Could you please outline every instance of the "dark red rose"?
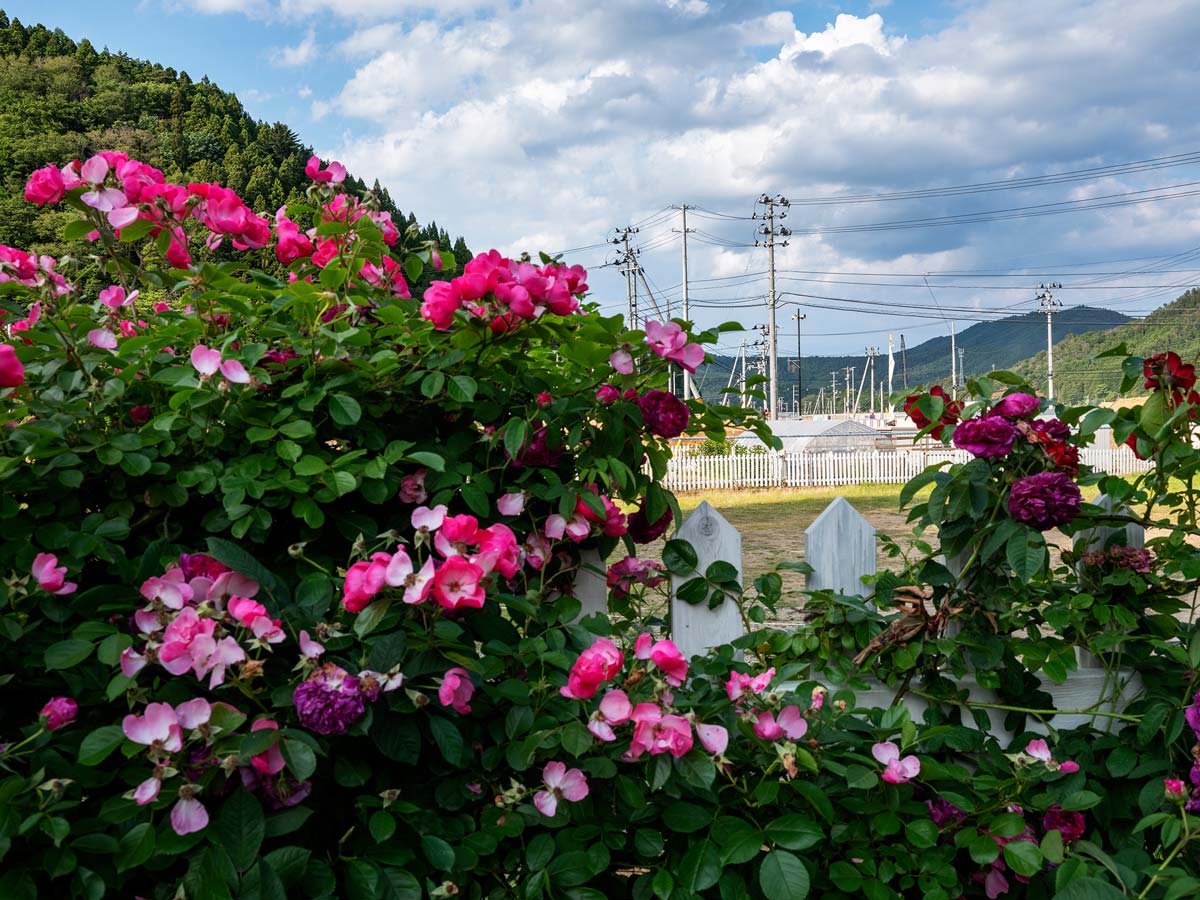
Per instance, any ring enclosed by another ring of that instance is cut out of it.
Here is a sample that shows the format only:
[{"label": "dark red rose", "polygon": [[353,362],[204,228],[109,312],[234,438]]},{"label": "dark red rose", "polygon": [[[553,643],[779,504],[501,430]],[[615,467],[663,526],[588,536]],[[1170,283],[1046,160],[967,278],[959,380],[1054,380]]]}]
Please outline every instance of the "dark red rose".
[{"label": "dark red rose", "polygon": [[683,433],[689,423],[690,415],[688,408],[680,399],[673,394],[662,390],[654,389],[639,398],[638,402],[647,430],[654,434],[668,439],[676,437]]},{"label": "dark red rose", "polygon": [[641,544],[650,543],[663,535],[673,520],[673,514],[669,505],[658,520],[652,523],[648,523],[644,505],[631,515],[628,520],[628,532],[633,542]]}]

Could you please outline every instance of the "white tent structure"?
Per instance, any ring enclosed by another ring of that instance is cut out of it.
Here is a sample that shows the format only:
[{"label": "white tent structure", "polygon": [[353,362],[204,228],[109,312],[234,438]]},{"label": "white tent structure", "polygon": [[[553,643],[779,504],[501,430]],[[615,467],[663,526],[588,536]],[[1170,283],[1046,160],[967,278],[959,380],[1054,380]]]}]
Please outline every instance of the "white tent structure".
[{"label": "white tent structure", "polygon": [[[880,435],[879,431],[861,422],[850,420],[794,420],[780,419],[770,423],[771,430],[782,442],[784,451],[789,453],[804,452],[849,451],[874,448]],[[730,440],[735,447],[763,447],[762,442],[752,432],[746,432]]]}]

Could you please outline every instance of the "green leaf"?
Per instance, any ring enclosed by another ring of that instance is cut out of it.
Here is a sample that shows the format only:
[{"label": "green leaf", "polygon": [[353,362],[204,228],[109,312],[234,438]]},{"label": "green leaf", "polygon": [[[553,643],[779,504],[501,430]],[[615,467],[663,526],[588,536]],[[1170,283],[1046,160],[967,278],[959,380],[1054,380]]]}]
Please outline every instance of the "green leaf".
[{"label": "green leaf", "polygon": [[712,820],[712,813],[703,807],[690,803],[678,801],[667,807],[663,815],[663,823],[673,831],[679,833],[691,833],[706,827]]},{"label": "green leaf", "polygon": [[639,828],[634,835],[634,847],[639,856],[650,859],[655,859],[662,854],[664,847],[663,835],[659,831],[646,828]]},{"label": "green leaf", "polygon": [[461,764],[464,747],[463,738],[456,725],[448,719],[440,716],[430,718],[429,725],[435,742],[446,761],[454,765]]},{"label": "green leaf", "polygon": [[146,219],[138,219],[119,229],[119,240],[123,243],[131,243],[140,240],[148,235],[158,224],[152,220]]},{"label": "green leaf", "polygon": [[1041,534],[1027,527],[1022,527],[1014,533],[1008,541],[1006,548],[1007,561],[1019,579],[1024,582],[1030,582],[1040,573],[1046,558],[1046,548],[1044,539]]},{"label": "green leaf", "polygon": [[317,765],[316,754],[308,744],[300,740],[290,739],[285,736],[280,745],[283,757],[288,768],[296,778],[302,781],[308,779],[316,770]]},{"label": "green leaf", "polygon": [[906,823],[905,828],[905,834],[908,841],[911,845],[919,849],[925,849],[935,846],[938,840],[938,828],[930,819],[919,819]]},{"label": "green leaf", "polygon": [[44,660],[46,668],[54,670],[71,668],[85,660],[92,653],[93,645],[90,641],[75,639],[68,639],[50,645],[45,651]]},{"label": "green leaf", "polygon": [[804,850],[820,843],[824,836],[821,828],[812,819],[800,814],[789,814],[781,817],[767,824],[765,830],[768,839],[789,850]]},{"label": "green leaf", "polygon": [[236,789],[224,803],[215,823],[215,834],[217,842],[223,847],[238,870],[245,873],[256,861],[265,835],[265,817],[258,799],[246,789]]},{"label": "green leaf", "polygon": [[1063,849],[1062,832],[1056,829],[1047,831],[1040,844],[1041,853],[1046,862],[1059,865],[1063,860]]},{"label": "green leaf", "polygon": [[688,541],[676,539],[665,542],[662,557],[663,563],[671,573],[679,575],[690,574],[696,570],[698,563],[697,553]]},{"label": "green leaf", "polygon": [[450,378],[447,391],[451,399],[461,403],[469,403],[474,400],[478,386],[477,382],[469,376],[463,375],[455,375]]},{"label": "green leaf", "polygon": [[119,852],[116,859],[117,871],[123,871],[140,866],[153,854],[155,843],[155,834],[153,826],[149,823],[141,823],[133,827],[120,838],[119,845]]},{"label": "green leaf", "polygon": [[721,816],[716,820],[711,831],[712,836],[720,843],[722,862],[726,865],[736,865],[748,862],[756,857],[762,850],[764,842],[764,833],[741,819],[730,816]]},{"label": "green leaf", "polygon": [[350,426],[355,424],[362,418],[362,409],[357,400],[347,394],[335,393],[328,396],[328,404],[331,417],[335,423],[344,426]]},{"label": "green leaf", "polygon": [[391,814],[383,810],[376,810],[369,819],[368,828],[372,837],[376,843],[382,843],[388,840],[394,833],[396,829],[396,822]]},{"label": "green leaf", "polygon": [[1031,841],[1019,840],[1014,840],[1005,845],[1003,852],[1006,865],[1019,875],[1028,876],[1035,874],[1041,869],[1043,862],[1042,854],[1037,844]]},{"label": "green leaf", "polygon": [[1054,894],[1054,900],[1128,900],[1126,894],[1106,882],[1096,878],[1084,877],[1070,881]]},{"label": "green leaf", "polygon": [[392,597],[387,597],[372,602],[358,613],[353,626],[354,631],[360,638],[365,637],[378,627],[390,609],[393,601]]},{"label": "green leaf", "polygon": [[218,561],[228,566],[235,571],[256,581],[277,600],[282,603],[290,602],[290,595],[286,587],[276,576],[249,553],[236,544],[218,537],[208,537],[207,542],[209,554]]},{"label": "green leaf", "polygon": [[420,900],[423,896],[421,885],[414,876],[405,870],[393,867],[389,867],[384,870],[385,877],[389,883],[392,895],[391,900]]},{"label": "green leaf", "polygon": [[422,379],[420,390],[423,396],[431,399],[441,392],[445,383],[445,375],[439,371],[434,371],[429,373]]},{"label": "green leaf", "polygon": [[697,894],[715,885],[720,878],[722,866],[717,849],[710,840],[704,839],[691,845],[679,864],[677,878],[679,887],[687,893]]},{"label": "green leaf", "polygon": [[454,850],[444,839],[431,835],[424,835],[421,839],[422,850],[429,863],[436,869],[447,871],[453,868],[455,860]]},{"label": "green leaf", "polygon": [[859,790],[868,790],[874,788],[878,783],[878,777],[875,772],[862,766],[852,765],[847,767],[846,774],[847,785],[852,789]]},{"label": "green leaf", "polygon": [[430,469],[437,472],[443,472],[445,468],[445,461],[443,457],[436,453],[425,451],[418,451],[407,454],[407,459],[425,466]]},{"label": "green leaf", "polygon": [[124,742],[124,735],[120,726],[114,725],[108,725],[91,732],[83,739],[79,749],[78,760],[79,764],[86,766],[95,766],[102,762],[118,747]]},{"label": "green leaf", "polygon": [[787,851],[773,850],[765,856],[759,868],[759,885],[767,900],[803,900],[808,896],[810,888],[810,877],[808,871],[800,859]]}]

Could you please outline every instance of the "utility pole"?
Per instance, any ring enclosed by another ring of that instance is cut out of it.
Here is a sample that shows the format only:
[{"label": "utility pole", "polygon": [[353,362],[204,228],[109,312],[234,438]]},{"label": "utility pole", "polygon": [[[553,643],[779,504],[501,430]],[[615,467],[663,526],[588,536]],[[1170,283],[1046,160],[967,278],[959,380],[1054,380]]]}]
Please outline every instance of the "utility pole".
[{"label": "utility pole", "polygon": [[958,347],[957,351],[958,357],[958,375],[961,385],[965,388],[966,381],[964,359],[964,348]]},{"label": "utility pole", "polygon": [[[681,228],[678,230],[682,238],[682,318],[690,322],[689,303],[688,248],[687,235],[695,230],[687,227],[686,216],[687,210],[694,207],[682,203],[679,208],[681,212]],[[693,393],[690,374],[685,371],[683,375],[683,382],[684,400],[689,399]]]},{"label": "utility pole", "polygon": [[845,372],[845,396],[843,406],[843,412],[852,416],[855,410],[851,410],[851,401],[854,391],[853,381],[854,379],[855,367],[846,367]]},{"label": "utility pole", "polygon": [[799,399],[799,405],[801,416],[803,409],[802,355],[801,348],[801,322],[806,319],[806,315],[797,310],[791,318],[796,322],[797,334],[797,358],[796,362],[797,372],[797,392]]},{"label": "utility pole", "polygon": [[902,362],[902,368],[903,388],[907,391],[908,387],[905,340],[903,334],[900,335],[900,347]]},{"label": "utility pole", "polygon": [[615,245],[623,245],[623,252],[616,262],[621,266],[620,271],[625,275],[627,290],[627,328],[632,329],[637,328],[637,291],[635,274],[637,270],[636,263],[636,251],[630,249],[630,236],[639,232],[638,228],[633,227],[617,228],[614,236],[610,242]]},{"label": "utility pole", "polygon": [[950,324],[951,332],[951,376],[952,398],[957,400],[957,389],[956,348],[955,321],[951,320]]},{"label": "utility pole", "polygon": [[[775,419],[778,414],[778,397],[777,346],[775,264],[774,254],[777,237],[785,237],[791,234],[790,230],[782,226],[776,226],[776,219],[786,218],[786,208],[790,206],[790,201],[781,196],[773,197],[763,194],[758,201],[766,207],[766,212],[762,214],[765,224],[757,229],[756,233],[765,237],[764,241],[755,240],[755,246],[766,245],[768,252],[769,291],[769,400],[767,413],[768,418]],[[782,211],[776,213],[776,206],[783,207]],[[788,242],[784,241],[779,245],[786,247]],[[753,217],[758,218],[760,214],[754,213]]]},{"label": "utility pole", "polygon": [[835,370],[830,374],[832,375],[831,398],[831,415],[836,415],[837,397],[837,371]]},{"label": "utility pole", "polygon": [[1041,292],[1037,298],[1040,304],[1040,311],[1045,312],[1047,319],[1047,374],[1048,378],[1047,399],[1053,401],[1054,395],[1053,337],[1052,321],[1055,310],[1063,308],[1061,302],[1054,299],[1052,291],[1063,286],[1058,283],[1043,283],[1038,287]]}]

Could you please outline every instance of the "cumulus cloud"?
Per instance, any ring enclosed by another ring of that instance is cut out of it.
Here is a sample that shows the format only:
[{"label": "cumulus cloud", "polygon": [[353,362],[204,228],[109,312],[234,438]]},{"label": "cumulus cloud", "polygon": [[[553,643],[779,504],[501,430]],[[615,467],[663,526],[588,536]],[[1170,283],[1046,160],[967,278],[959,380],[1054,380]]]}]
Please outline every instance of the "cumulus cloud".
[{"label": "cumulus cloud", "polygon": [[[521,0],[505,6],[454,2],[452,16],[417,15],[418,5],[368,0],[394,12],[345,36],[336,50],[355,72],[313,106],[345,135],[325,150],[368,179],[379,176],[399,203],[463,232],[475,246],[546,250],[602,244],[606,232],[681,201],[744,217],[762,191],[812,198],[1024,177],[1176,152],[1196,145],[1199,129],[1189,111],[1198,81],[1191,49],[1200,37],[1200,23],[1186,0],[1169,0],[1140,8],[1136,16],[1115,0],[1090,3],[1001,0],[965,5],[949,23],[930,33],[900,34],[880,12],[798,27],[795,13],[768,2]],[[1184,200],[1088,214],[954,227],[798,236],[780,254],[781,266],[828,271],[924,271],[985,265],[1038,251],[1043,261],[1137,253],[1200,237],[1200,227]],[[1069,186],[1033,191],[970,194],[919,201],[793,207],[789,221],[798,230],[911,219],[1063,200],[1074,190],[1107,192],[1108,186]],[[695,277],[737,274],[763,267],[752,244],[754,222],[696,214]],[[677,279],[677,220],[664,214],[642,230],[643,264],[664,283]],[[1128,190],[1188,179],[1171,169],[1127,178]],[[581,263],[604,262],[604,246],[574,254]],[[592,283],[624,292],[601,273]],[[287,0],[314,10],[319,0]]]},{"label": "cumulus cloud", "polygon": [[289,46],[277,48],[271,52],[271,60],[273,64],[283,67],[298,67],[306,65],[314,60],[318,54],[318,49],[315,30],[310,28],[304,38],[295,46]]}]

